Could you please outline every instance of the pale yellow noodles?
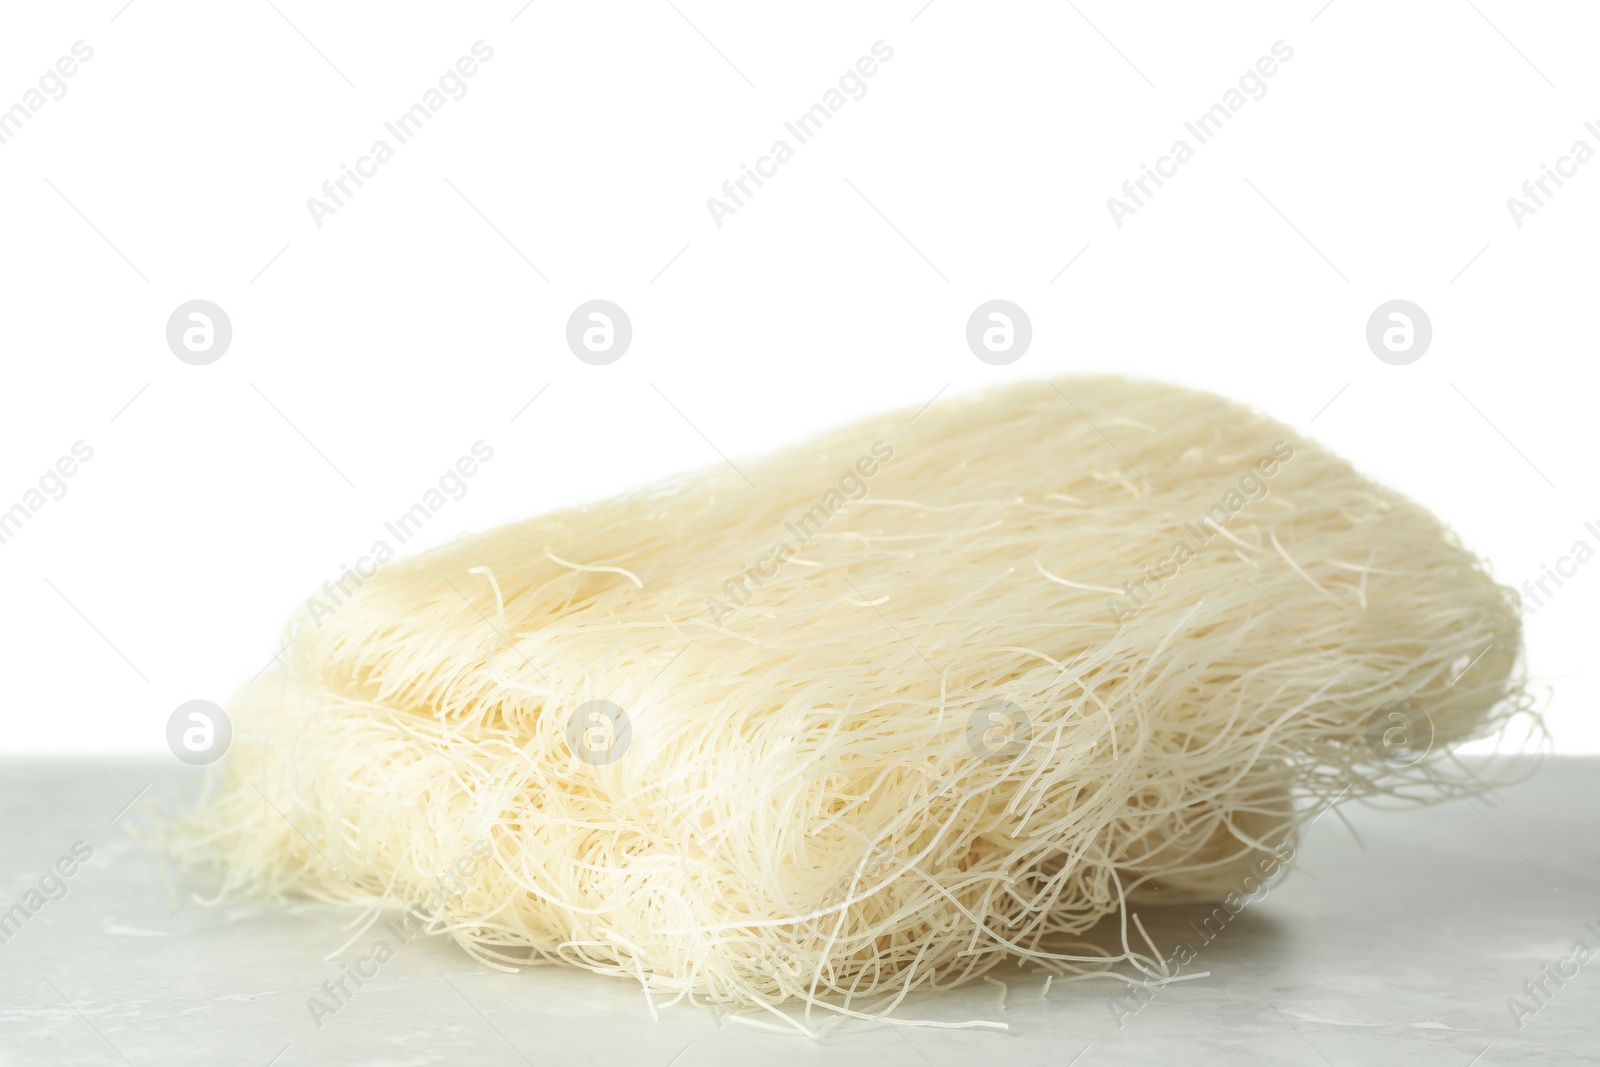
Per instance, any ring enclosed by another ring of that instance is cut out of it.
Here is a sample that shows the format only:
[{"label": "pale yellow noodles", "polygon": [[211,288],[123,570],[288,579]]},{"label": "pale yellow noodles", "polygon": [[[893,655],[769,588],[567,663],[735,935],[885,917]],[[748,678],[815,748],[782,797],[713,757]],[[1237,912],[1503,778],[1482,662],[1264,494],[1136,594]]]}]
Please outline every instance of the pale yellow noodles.
[{"label": "pale yellow noodles", "polygon": [[[679,999],[880,1015],[912,991],[981,977],[1007,957],[1032,961],[1063,977],[1168,974],[1129,932],[1127,902],[1223,895],[1327,800],[1374,794],[1426,799],[1455,788],[1445,745],[1493,730],[1527,705],[1516,671],[1521,637],[1515,604],[1436,518],[1285,427],[1212,395],[1101,376],[1021,385],[873,419],[773,457],[493,530],[386,567],[330,616],[294,620],[290,666],[239,696],[234,744],[182,838],[190,854],[220,856],[227,891],[422,905],[477,958],[498,965],[553,959],[643,983],[656,1004]],[[1433,755],[1404,768],[1377,759],[1368,723],[1407,699],[1432,720]],[[575,754],[567,727],[582,704],[613,701],[628,730],[582,734]],[[1120,956],[1082,941],[1090,926],[1121,913]],[[437,892],[452,867],[462,892]]]}]

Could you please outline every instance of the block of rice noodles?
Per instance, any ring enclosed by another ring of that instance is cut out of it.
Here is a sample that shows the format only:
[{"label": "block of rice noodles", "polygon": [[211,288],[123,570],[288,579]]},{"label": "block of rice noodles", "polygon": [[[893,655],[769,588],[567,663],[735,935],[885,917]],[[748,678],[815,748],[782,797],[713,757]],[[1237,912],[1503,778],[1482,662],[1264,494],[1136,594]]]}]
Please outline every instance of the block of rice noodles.
[{"label": "block of rice noodles", "polygon": [[[1131,903],[1220,899],[1292,849],[1297,827],[1337,797],[1435,798],[1472,783],[1447,752],[1526,711],[1516,600],[1436,517],[1285,426],[1215,395],[1112,376],[1013,385],[870,419],[777,454],[468,536],[346,584],[350,597],[314,599],[289,625],[287,665],[238,695],[232,747],[181,830],[184,851],[220,864],[222,894],[298,895],[371,906],[405,905],[492,967],[555,961],[642,983],[653,1000],[883,1015],[910,991],[968,982],[1012,958],[1076,979],[1116,970],[1157,981],[1170,975],[1155,949],[1127,934]],[[1084,935],[1120,915],[1121,944],[1086,943]]]}]

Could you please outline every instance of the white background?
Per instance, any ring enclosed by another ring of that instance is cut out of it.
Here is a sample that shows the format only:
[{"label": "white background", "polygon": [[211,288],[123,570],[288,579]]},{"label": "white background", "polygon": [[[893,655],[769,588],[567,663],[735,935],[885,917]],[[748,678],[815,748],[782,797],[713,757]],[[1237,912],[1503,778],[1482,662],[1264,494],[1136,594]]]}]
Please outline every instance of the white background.
[{"label": "white background", "polygon": [[[781,7],[685,0],[601,4],[339,5],[102,0],[94,4],[7,6],[0,35],[0,109],[14,104],[80,39],[95,54],[0,150],[4,382],[0,397],[0,509],[11,506],[80,438],[95,454],[0,552],[7,693],[0,751],[163,752],[165,719],[182,700],[226,698],[270,661],[290,608],[356,557],[480,438],[495,455],[425,531],[427,543],[794,441],[855,417],[1005,380],[1110,370],[1197,385],[1262,407],[1437,511],[1514,586],[1558,560],[1600,515],[1593,473],[1598,159],[1516,228],[1505,202],[1600,120],[1594,5],[1349,0],[1213,5],[819,3]],[[1599,559],[1528,620],[1527,637],[1558,750],[1600,752],[1593,662]],[[1115,227],[1105,204],[1281,39],[1294,57],[1140,212]],[[481,39],[495,54],[451,101],[319,230],[305,205]],[[719,229],[705,204],[882,39],[894,58]],[[590,367],[565,348],[564,323],[577,304],[599,296],[628,310],[635,340],[618,363]],[[1380,363],[1363,340],[1368,314],[1393,297],[1417,301],[1433,319],[1433,347],[1409,367]],[[193,298],[215,300],[232,318],[232,347],[209,367],[182,364],[165,345],[167,316]],[[1031,314],[1033,348],[1006,368],[979,362],[963,340],[968,314],[998,296]]]}]

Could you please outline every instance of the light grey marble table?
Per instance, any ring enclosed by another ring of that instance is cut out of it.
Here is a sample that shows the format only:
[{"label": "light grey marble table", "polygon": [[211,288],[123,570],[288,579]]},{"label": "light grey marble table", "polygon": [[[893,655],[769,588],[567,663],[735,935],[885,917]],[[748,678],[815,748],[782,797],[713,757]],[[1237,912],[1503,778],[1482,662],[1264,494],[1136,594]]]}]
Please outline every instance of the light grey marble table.
[{"label": "light grey marble table", "polygon": [[[1301,868],[1206,941],[1191,926],[1201,909],[1143,909],[1148,930],[1162,951],[1186,938],[1199,952],[1185,972],[1208,971],[1210,976],[1161,987],[1136,1013],[1112,983],[1053,984],[1021,968],[1001,971],[1007,990],[985,983],[909,1001],[904,1014],[932,1020],[999,1019],[1007,1032],[851,1025],[820,1039],[765,1033],[700,1008],[673,1007],[654,1020],[637,985],[552,966],[509,975],[483,969],[446,939],[412,939],[331,1018],[314,1020],[307,1001],[359,953],[323,959],[348,938],[352,911],[308,903],[234,902],[211,908],[193,903],[187,885],[166,886],[151,848],[123,830],[149,802],[173,797],[194,772],[165,763],[0,762],[0,915],[19,902],[27,916],[0,926],[0,1064],[276,1064],[624,1064],[633,1067],[812,1063],[931,1064],[1397,1064],[1442,1067],[1512,1063],[1600,1063],[1600,955],[1583,966],[1572,955],[1577,941],[1600,953],[1600,759],[1548,759],[1527,781],[1489,799],[1401,811],[1342,807],[1360,842],[1336,816],[1319,819],[1300,848]],[[1512,997],[1531,1009],[1514,1019]]]}]

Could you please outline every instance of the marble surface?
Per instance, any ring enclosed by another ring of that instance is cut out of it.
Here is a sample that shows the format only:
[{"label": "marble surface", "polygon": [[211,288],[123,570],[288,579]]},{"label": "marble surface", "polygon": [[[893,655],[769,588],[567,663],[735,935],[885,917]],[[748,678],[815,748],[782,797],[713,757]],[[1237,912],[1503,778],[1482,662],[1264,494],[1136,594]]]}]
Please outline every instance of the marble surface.
[{"label": "marble surface", "polygon": [[[194,772],[170,763],[0,762],[0,913],[17,903],[44,901],[23,923],[0,929],[0,1064],[276,1064],[624,1064],[634,1067],[688,1067],[699,1064],[1075,1064],[1214,1063],[1463,1067],[1501,1063],[1600,1064],[1600,956],[1581,966],[1571,955],[1579,940],[1600,953],[1600,759],[1556,758],[1494,798],[1396,812],[1346,805],[1312,827],[1300,850],[1302,868],[1206,940],[1195,931],[1201,908],[1143,909],[1149,932],[1163,951],[1187,939],[1198,953],[1184,972],[1210,975],[1160,988],[1139,1008],[1112,983],[1053,984],[1020,968],[1001,972],[1006,990],[988,982],[907,1002],[905,1015],[930,1020],[990,1019],[1006,1023],[1006,1032],[849,1024],[821,1040],[763,1032],[704,1009],[676,1006],[654,1019],[637,986],[561,967],[502,974],[482,968],[449,942],[421,936],[407,941],[335,1015],[315,1021],[307,1001],[362,951],[324,959],[349,938],[350,911],[307,903],[234,902],[210,908],[193,903],[188,884],[167,885],[151,847],[128,833],[149,803],[173,796]],[[1542,980],[1550,995],[1530,999],[1524,984]],[[1509,999],[1522,1000],[1531,1012],[1514,1019]],[[1545,967],[1577,972],[1555,984]]]}]

